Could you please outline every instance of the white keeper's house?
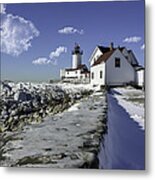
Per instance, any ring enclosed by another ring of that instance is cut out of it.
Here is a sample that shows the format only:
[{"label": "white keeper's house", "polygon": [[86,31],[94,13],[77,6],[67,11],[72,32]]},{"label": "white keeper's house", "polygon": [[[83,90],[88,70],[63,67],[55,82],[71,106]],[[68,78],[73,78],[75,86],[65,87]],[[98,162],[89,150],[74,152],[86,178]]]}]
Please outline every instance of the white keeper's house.
[{"label": "white keeper's house", "polygon": [[63,82],[80,83],[89,83],[90,81],[90,72],[85,64],[82,64],[82,59],[83,51],[81,50],[79,45],[77,44],[75,44],[74,50],[72,52],[72,66],[71,68],[61,69],[60,72],[60,77]]},{"label": "white keeper's house", "polygon": [[90,83],[94,86],[100,85],[101,86],[109,85],[110,86],[120,86],[129,84],[141,86],[144,86],[144,68],[140,65],[139,64],[132,50],[127,50],[126,47],[114,47],[113,43],[111,43],[109,47],[97,46],[94,50],[89,60],[90,64],[90,74],[91,72],[90,79]]}]

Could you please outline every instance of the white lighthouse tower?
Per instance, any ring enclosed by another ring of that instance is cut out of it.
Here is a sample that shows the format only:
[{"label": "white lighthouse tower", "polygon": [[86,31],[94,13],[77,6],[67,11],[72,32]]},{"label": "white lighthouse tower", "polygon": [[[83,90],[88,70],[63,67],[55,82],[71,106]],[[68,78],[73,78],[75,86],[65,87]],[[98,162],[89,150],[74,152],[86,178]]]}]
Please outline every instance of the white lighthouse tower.
[{"label": "white lighthouse tower", "polygon": [[73,51],[72,52],[72,68],[74,69],[78,68],[81,64],[82,59],[83,51],[80,50],[80,46],[76,43]]}]

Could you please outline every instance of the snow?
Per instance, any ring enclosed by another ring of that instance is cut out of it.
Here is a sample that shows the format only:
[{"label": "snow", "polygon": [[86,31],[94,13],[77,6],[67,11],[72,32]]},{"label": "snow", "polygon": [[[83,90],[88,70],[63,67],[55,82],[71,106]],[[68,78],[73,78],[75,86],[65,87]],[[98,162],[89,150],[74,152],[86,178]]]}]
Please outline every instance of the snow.
[{"label": "snow", "polygon": [[144,97],[143,91],[141,91],[131,88],[113,88],[108,94],[108,133],[104,137],[103,141],[101,145],[101,150],[99,155],[100,163],[100,168],[107,169],[124,169],[145,170],[145,132],[144,127],[145,129],[144,122],[144,107],[142,106],[142,102],[138,103],[133,101],[129,101],[131,95],[133,99],[139,96]]},{"label": "snow", "polygon": [[[81,148],[84,142],[91,139],[96,148],[99,144],[98,140],[94,139],[95,135],[88,133],[98,129],[102,125],[99,119],[103,112],[104,107],[106,110],[106,99],[102,92],[98,91],[98,87],[93,87],[89,84],[85,85],[81,84],[76,85],[67,83],[51,84],[44,83],[40,84],[34,83],[21,83],[16,84],[11,82],[9,85],[11,87],[12,91],[5,87],[2,92],[1,96],[7,96],[4,91],[8,91],[8,96],[13,94],[22,89],[27,93],[40,92],[49,88],[55,98],[61,97],[61,91],[64,91],[68,94],[74,97],[76,95],[77,100],[80,92],[84,90],[93,90],[94,92],[88,99],[84,99],[75,104],[67,110],[62,113],[57,114],[50,117],[47,117],[43,123],[24,127],[22,131],[18,133],[6,134],[6,137],[10,135],[15,140],[9,140],[4,147],[5,154],[3,154],[7,160],[3,165],[15,165],[21,159],[25,157],[37,156],[44,159],[44,156],[56,154],[61,155],[62,152],[65,152],[66,158],[57,161],[57,165],[53,164],[44,164],[44,163],[32,165],[33,164],[27,164],[24,166],[47,167],[77,167],[84,162],[85,155],[92,156],[86,152],[81,152],[80,146]],[[101,145],[101,150],[99,156],[100,168],[107,169],[145,169],[145,132],[144,109],[144,92],[130,87],[125,88],[115,88],[111,89],[107,96],[108,106],[108,119],[107,123],[108,129],[108,133],[103,136],[103,141]],[[71,160],[73,155],[80,157],[76,160]],[[5,113],[5,111],[1,113]]]},{"label": "snow", "polygon": [[115,88],[113,92],[115,91],[118,93],[114,93],[114,97],[118,100],[118,104],[123,107],[124,107],[127,112],[134,121],[136,121],[143,130],[145,129],[144,112],[144,103],[143,105],[139,103],[134,103],[131,101],[126,101],[131,99],[130,98],[130,97],[135,98],[133,97],[139,98],[143,98],[144,100],[144,92],[140,90],[138,90],[131,88],[132,89],[126,88],[128,89],[122,88]]},{"label": "snow", "polygon": [[68,110],[57,114],[46,117],[42,123],[25,126],[21,131],[15,132],[6,132],[2,138],[7,139],[7,141],[2,148],[4,160],[0,162],[4,166],[12,166],[35,167],[42,167],[65,168],[77,168],[81,166],[86,163],[91,164],[95,156],[95,152],[97,152],[100,145],[100,138],[104,124],[103,119],[105,111],[102,111],[107,107],[105,95],[103,92],[101,97],[100,95],[89,96],[80,100]]},{"label": "snow", "polygon": [[79,108],[79,103],[77,103],[75,104],[68,109],[68,112],[75,111],[77,111]]}]

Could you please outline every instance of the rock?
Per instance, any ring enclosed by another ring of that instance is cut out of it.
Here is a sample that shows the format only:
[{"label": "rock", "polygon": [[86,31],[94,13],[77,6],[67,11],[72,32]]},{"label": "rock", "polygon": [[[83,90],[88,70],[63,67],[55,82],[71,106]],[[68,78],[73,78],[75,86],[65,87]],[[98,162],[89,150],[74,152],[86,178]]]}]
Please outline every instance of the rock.
[{"label": "rock", "polygon": [[10,114],[10,116],[14,116],[18,114],[18,109],[14,109],[16,110],[12,110]]},{"label": "rock", "polygon": [[14,119],[12,116],[8,119],[7,124],[11,124]]},{"label": "rock", "polygon": [[32,100],[31,94],[29,93],[27,93],[21,90],[20,90],[16,92],[14,96],[14,100],[19,101],[21,102],[26,101]]},{"label": "rock", "polygon": [[9,115],[7,111],[6,110],[2,110],[1,115],[3,117],[8,116]]},{"label": "rock", "polygon": [[22,115],[21,114],[20,119],[24,119],[27,118],[27,115]]},{"label": "rock", "polygon": [[4,132],[6,129],[4,125],[5,124],[0,123],[0,133]]},{"label": "rock", "polygon": [[55,160],[60,160],[66,157],[67,157],[65,153],[59,153],[61,154],[56,154],[52,155],[52,159]]},{"label": "rock", "polygon": [[33,118],[37,118],[35,119],[39,118],[39,114],[40,113],[36,112],[33,114]]},{"label": "rock", "polygon": [[75,154],[71,154],[70,156],[71,160],[75,160],[79,159],[78,155],[74,153]]},{"label": "rock", "polygon": [[[44,117],[45,117],[50,114],[55,114],[63,111],[68,108],[75,103],[75,102],[83,97],[83,94],[87,94],[87,90],[73,88],[68,88],[61,86],[54,85],[40,84],[34,85],[36,84],[24,83],[17,83],[19,84],[12,83],[10,87],[12,88],[11,92],[6,94],[4,93],[3,95],[3,89],[2,92],[2,99],[0,102],[0,110],[1,114],[0,117],[5,123],[5,120],[8,127],[10,122],[11,124],[15,116],[15,121],[17,126],[19,125],[20,127],[20,122],[16,122],[18,116],[18,121],[23,121],[26,123],[38,123],[42,121]],[[9,126],[13,128],[14,123]]]},{"label": "rock", "polygon": [[75,95],[74,99],[78,100],[82,98],[81,94],[75,94]]}]

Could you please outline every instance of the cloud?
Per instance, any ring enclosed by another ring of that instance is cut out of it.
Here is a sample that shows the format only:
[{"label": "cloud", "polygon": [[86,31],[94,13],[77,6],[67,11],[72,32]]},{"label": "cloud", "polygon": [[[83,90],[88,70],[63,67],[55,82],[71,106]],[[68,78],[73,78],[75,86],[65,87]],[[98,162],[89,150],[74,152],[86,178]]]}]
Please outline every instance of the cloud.
[{"label": "cloud", "polygon": [[56,48],[56,50],[51,52],[49,56],[51,58],[49,59],[58,58],[62,53],[66,53],[67,52],[67,48],[63,46],[58,46],[60,47]]},{"label": "cloud", "polygon": [[80,34],[80,35],[84,34],[84,30],[83,29],[79,30],[73,27],[67,26],[69,27],[65,27],[59,30],[58,29],[58,33],[63,34]]},{"label": "cloud", "polygon": [[57,65],[57,61],[60,55],[67,52],[67,48],[63,46],[58,46],[60,47],[56,48],[56,50],[51,52],[48,58],[46,57],[41,57],[36,59],[32,61],[32,64],[39,65],[49,65],[47,64]]},{"label": "cloud", "polygon": [[40,58],[33,60],[32,63],[36,65],[44,65],[52,63],[51,62],[51,60],[50,60],[45,57],[40,57]]},{"label": "cloud", "polygon": [[141,41],[141,37],[135,36],[131,36],[133,37],[126,37],[123,41],[123,42],[130,43],[139,43],[137,42]]},{"label": "cloud", "polygon": [[0,14],[5,14],[6,12],[6,5],[4,4],[0,4]]},{"label": "cloud", "polygon": [[145,44],[144,44],[139,48],[142,50],[146,49],[145,48]]},{"label": "cloud", "polygon": [[25,51],[26,51],[32,46],[31,42],[34,38],[35,37],[39,36],[39,32],[31,21],[29,21],[21,17],[10,14],[4,13],[5,11],[5,7],[1,16],[0,32],[1,34],[1,52],[14,56],[18,56]]}]

